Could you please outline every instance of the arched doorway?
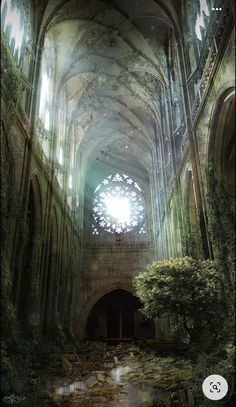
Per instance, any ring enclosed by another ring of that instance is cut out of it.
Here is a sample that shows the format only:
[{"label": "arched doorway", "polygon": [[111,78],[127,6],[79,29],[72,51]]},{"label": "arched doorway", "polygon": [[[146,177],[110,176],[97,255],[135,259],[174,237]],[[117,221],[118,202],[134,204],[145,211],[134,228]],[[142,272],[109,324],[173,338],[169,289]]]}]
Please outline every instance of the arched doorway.
[{"label": "arched doorway", "polygon": [[137,337],[143,337],[150,338],[155,337],[155,329],[153,321],[146,319],[140,311],[141,304],[137,297],[125,290],[121,289],[115,289],[102,297],[95,303],[89,315],[86,326],[86,336],[90,339],[109,339],[128,340]]}]

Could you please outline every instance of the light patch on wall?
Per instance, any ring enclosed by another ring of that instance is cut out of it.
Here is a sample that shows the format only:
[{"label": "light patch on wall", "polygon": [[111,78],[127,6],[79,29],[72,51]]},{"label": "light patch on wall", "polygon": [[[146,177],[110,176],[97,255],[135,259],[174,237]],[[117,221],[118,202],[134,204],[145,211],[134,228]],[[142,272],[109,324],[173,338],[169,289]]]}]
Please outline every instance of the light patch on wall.
[{"label": "light patch on wall", "polygon": [[40,117],[43,117],[44,115],[45,108],[47,97],[48,99],[49,87],[49,80],[48,76],[46,72],[43,72],[42,77],[41,87],[40,102]]},{"label": "light patch on wall", "polygon": [[59,153],[59,164],[63,165],[64,161],[64,157],[63,150],[62,146],[60,146]]},{"label": "light patch on wall", "polygon": [[72,208],[72,197],[70,196],[67,198],[67,202],[70,208],[71,210]]},{"label": "light patch on wall", "polygon": [[71,188],[72,190],[73,184],[72,176],[70,173],[69,178],[68,184],[70,190]]},{"label": "light patch on wall", "polygon": [[48,109],[46,109],[45,116],[45,129],[49,131],[50,125],[50,113]]}]

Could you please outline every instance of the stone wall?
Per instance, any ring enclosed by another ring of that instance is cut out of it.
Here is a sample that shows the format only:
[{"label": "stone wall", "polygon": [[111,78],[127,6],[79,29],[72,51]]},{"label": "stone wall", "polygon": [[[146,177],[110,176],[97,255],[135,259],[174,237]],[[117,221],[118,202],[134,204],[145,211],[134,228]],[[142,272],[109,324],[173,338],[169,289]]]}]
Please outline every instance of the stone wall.
[{"label": "stone wall", "polygon": [[78,318],[81,319],[81,323],[78,334],[83,336],[86,320],[92,308],[101,297],[107,293],[115,289],[124,289],[130,292],[134,292],[132,281],[134,276],[145,269],[146,264],[154,260],[154,249],[152,246],[142,247],[113,246],[105,248],[87,248],[83,250],[83,259],[81,277],[82,281],[81,290],[81,297],[78,305],[79,309],[78,314]]},{"label": "stone wall", "polygon": [[[198,11],[195,6],[187,8],[187,2],[183,2],[181,24],[183,35],[178,31],[171,33],[166,50],[160,40],[160,54],[167,87],[158,86],[152,96],[159,119],[145,123],[145,115],[140,116],[139,125],[130,132],[130,142],[139,153],[133,162],[127,154],[132,148],[121,143],[122,150],[115,151],[115,168],[119,162],[134,175],[136,171],[143,184],[147,197],[149,238],[138,243],[127,239],[123,242],[106,239],[97,243],[88,237],[90,230],[83,228],[89,215],[81,208],[86,201],[80,203],[80,209],[75,203],[79,188],[76,183],[72,192],[68,184],[70,166],[73,159],[77,166],[73,168],[76,182],[80,183],[80,198],[86,196],[86,183],[80,182],[86,172],[88,158],[95,161],[107,158],[102,148],[97,152],[79,150],[81,139],[77,140],[77,145],[72,149],[73,139],[68,133],[67,122],[63,123],[66,130],[64,137],[68,168],[58,164],[56,152],[59,141],[57,103],[53,107],[54,121],[51,132],[39,132],[38,111],[40,88],[40,73],[42,58],[45,26],[39,27],[43,15],[38,15],[37,23],[32,31],[32,45],[27,44],[23,67],[19,66],[14,59],[4,33],[1,39],[2,53],[2,120],[1,124],[2,158],[1,162],[2,236],[2,250],[4,302],[3,313],[7,321],[6,332],[11,332],[16,322],[32,335],[46,335],[60,338],[65,333],[83,337],[87,318],[94,304],[105,294],[118,288],[133,292],[132,278],[144,269],[146,264],[153,260],[179,256],[186,254],[204,258],[215,256],[209,231],[209,213],[207,203],[208,184],[207,180],[210,152],[215,156],[214,171],[223,179],[227,154],[233,157],[233,142],[225,142],[228,132],[229,110],[222,108],[235,99],[235,80],[233,18],[230,2],[225,1],[221,15],[212,18],[212,22],[201,43],[194,35],[195,18]],[[145,92],[149,90],[150,76],[137,77]],[[222,154],[213,149],[213,145],[222,147]],[[162,320],[162,332],[167,329],[168,323]],[[76,140],[76,128],[70,129]],[[46,143],[48,148],[47,157],[43,148]],[[148,150],[143,153],[147,137]],[[72,150],[81,160],[72,157]],[[156,80],[152,75],[153,88]],[[87,145],[93,144],[93,138]],[[89,97],[94,98],[93,92]]]}]

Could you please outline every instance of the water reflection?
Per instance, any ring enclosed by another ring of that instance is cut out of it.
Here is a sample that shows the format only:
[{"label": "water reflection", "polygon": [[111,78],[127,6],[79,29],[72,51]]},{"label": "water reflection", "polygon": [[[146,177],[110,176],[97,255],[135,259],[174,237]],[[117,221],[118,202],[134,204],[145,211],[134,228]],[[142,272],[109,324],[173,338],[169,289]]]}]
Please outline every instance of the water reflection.
[{"label": "water reflection", "polygon": [[113,380],[115,384],[118,384],[120,381],[122,376],[130,371],[130,367],[126,366],[127,367],[118,367],[111,370],[111,375]]},{"label": "water reflection", "polygon": [[[132,384],[124,378],[122,381],[124,390],[123,394],[121,398],[118,402],[114,402],[108,407],[152,407],[154,402],[165,390],[157,388],[152,384],[147,382],[141,382],[136,384]],[[132,369],[128,366],[124,367],[118,367],[111,370],[111,375],[114,383],[119,384],[123,376]]]},{"label": "water reflection", "polygon": [[74,392],[75,391],[79,389],[83,389],[86,388],[86,384],[84,382],[80,381],[69,384],[67,384],[60,387],[56,390],[56,392],[58,395],[67,396]]},{"label": "water reflection", "polygon": [[151,393],[148,391],[143,391],[139,388],[135,387],[129,383],[124,384],[124,390],[125,392],[120,400],[111,406],[112,407],[152,407],[153,403],[153,398],[151,397]]},{"label": "water reflection", "polygon": [[[128,379],[124,376],[132,370],[131,367],[127,366],[124,367],[120,366],[119,367],[113,368],[110,372],[110,377],[108,374],[106,381],[102,384],[105,386],[118,386],[122,385],[123,390],[120,399],[111,403],[107,402],[107,407],[152,407],[154,400],[157,400],[163,392],[166,392],[162,389],[156,388],[153,383],[144,381],[136,383],[130,383]],[[57,388],[56,391],[57,394],[63,396],[68,396],[77,390],[81,389],[92,388],[86,384],[89,379],[85,381],[77,381],[73,383],[69,384],[65,384]],[[96,386],[97,380],[92,387]],[[92,379],[96,376],[91,376]]]}]

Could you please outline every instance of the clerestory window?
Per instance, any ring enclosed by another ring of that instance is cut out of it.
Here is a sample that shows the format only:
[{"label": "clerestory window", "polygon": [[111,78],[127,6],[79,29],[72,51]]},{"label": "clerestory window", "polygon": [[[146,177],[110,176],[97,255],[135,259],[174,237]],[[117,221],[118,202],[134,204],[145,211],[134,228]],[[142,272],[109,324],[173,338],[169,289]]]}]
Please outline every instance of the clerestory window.
[{"label": "clerestory window", "polygon": [[18,64],[19,63],[22,53],[23,44],[25,39],[26,29],[27,23],[26,25],[26,20],[24,10],[21,1],[3,0],[1,3],[1,19],[2,29],[6,35],[13,54]]},{"label": "clerestory window", "polygon": [[205,21],[205,17],[209,17],[209,9],[206,0],[200,0],[200,12],[198,13],[196,22],[195,27],[195,31],[197,38],[201,41],[203,40],[202,35],[204,31],[205,29],[206,31]]}]

